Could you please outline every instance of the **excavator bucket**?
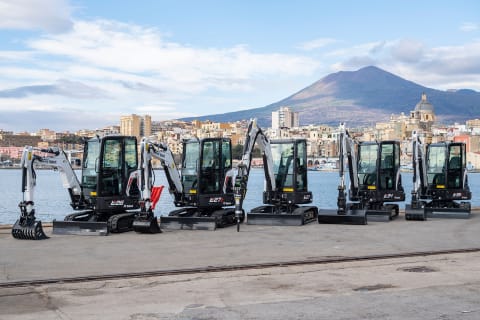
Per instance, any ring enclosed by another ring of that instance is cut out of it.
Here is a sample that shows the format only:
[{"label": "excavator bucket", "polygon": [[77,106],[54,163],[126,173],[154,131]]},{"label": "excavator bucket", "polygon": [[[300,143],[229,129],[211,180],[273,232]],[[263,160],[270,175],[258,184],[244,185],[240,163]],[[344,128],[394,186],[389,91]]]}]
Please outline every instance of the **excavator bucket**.
[{"label": "excavator bucket", "polygon": [[291,213],[287,212],[275,212],[275,206],[262,206],[252,209],[250,213],[247,214],[247,224],[252,225],[261,225],[284,226],[300,226],[314,221],[317,219],[318,211],[317,207],[308,206],[310,207],[300,207],[296,209]]},{"label": "excavator bucket", "polygon": [[15,222],[12,228],[12,236],[17,239],[30,240],[41,240],[49,238],[44,232],[42,226],[41,221],[34,220],[30,221],[26,220],[22,221],[20,219]]},{"label": "excavator bucket", "polygon": [[[153,186],[151,192],[151,196],[150,196],[152,204],[151,209],[153,210],[150,212],[143,212],[146,210],[144,209],[136,216],[133,222],[132,227],[135,232],[142,233],[152,233],[150,234],[158,233],[162,233],[159,226],[158,219],[152,214],[163,190],[164,186]],[[142,209],[143,208],[141,204]]]},{"label": "excavator bucket", "polygon": [[340,213],[335,209],[320,209],[318,216],[318,222],[322,224],[340,224],[363,225],[367,225],[367,213],[365,209],[349,209],[344,213]]},{"label": "excavator bucket", "polygon": [[141,213],[133,222],[132,226],[134,231],[138,233],[149,233],[153,234],[156,233],[161,233],[161,232],[157,218],[154,216],[149,217],[147,216],[143,216]]},{"label": "excavator bucket", "polygon": [[108,226],[107,222],[101,222],[79,221],[61,221],[53,220],[53,229],[52,233],[60,235],[94,235],[105,236],[109,234]]},{"label": "excavator bucket", "polygon": [[406,204],[405,207],[405,219],[408,220],[423,221],[427,220],[427,216],[425,210],[425,208],[421,207],[412,206],[411,204]]}]

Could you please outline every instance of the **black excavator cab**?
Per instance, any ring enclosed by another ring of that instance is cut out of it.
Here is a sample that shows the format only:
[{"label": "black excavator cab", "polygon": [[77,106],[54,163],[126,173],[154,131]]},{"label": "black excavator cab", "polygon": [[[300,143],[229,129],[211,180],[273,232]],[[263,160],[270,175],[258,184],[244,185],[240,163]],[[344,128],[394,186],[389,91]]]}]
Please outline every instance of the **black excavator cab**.
[{"label": "black excavator cab", "polygon": [[367,211],[368,219],[386,221],[390,220],[399,215],[399,206],[396,204],[385,204],[385,202],[397,202],[405,200],[404,190],[401,182],[400,167],[400,145],[398,141],[382,141],[378,142],[361,142],[358,146],[358,169],[357,167],[359,185],[358,190],[350,189],[350,200],[363,202]]},{"label": "black excavator cab", "polygon": [[236,224],[234,208],[224,208],[234,205],[234,199],[232,185],[224,187],[226,172],[232,169],[232,157],[231,140],[227,138],[205,138],[183,140],[183,147],[181,171],[181,181],[184,191],[176,195],[174,200],[175,206],[181,208],[171,212],[166,216],[160,216],[160,228],[165,229],[214,230],[218,227],[224,227]]},{"label": "black excavator cab", "polygon": [[264,167],[266,179],[266,189],[263,194],[263,202],[265,205],[253,208],[247,215],[247,223],[261,225],[276,225],[280,226],[287,225],[302,225],[317,220],[318,209],[314,206],[301,206],[304,204],[308,204],[312,203],[312,193],[308,190],[307,175],[307,145],[305,139],[287,139],[283,140],[274,140],[270,141],[270,147],[273,166],[273,171],[275,182],[275,189],[270,182],[270,177],[267,159],[264,158]]},{"label": "black excavator cab", "polygon": [[132,225],[136,211],[139,207],[140,194],[135,182],[127,197],[126,190],[128,181],[131,174],[136,171],[138,166],[137,143],[136,136],[127,136],[114,135],[94,138],[85,141],[81,177],[81,183],[83,200],[76,204],[72,202],[72,207],[76,210],[87,209],[82,212],[77,212],[66,216],[64,221],[53,221],[53,234],[82,234],[86,233],[101,234],[107,234],[111,232],[123,232],[132,230]]},{"label": "black excavator cab", "polygon": [[81,182],[82,187],[85,199],[91,206],[96,208],[98,215],[103,215],[107,217],[113,214],[123,212],[127,209],[139,209],[138,203],[139,195],[138,189],[130,191],[130,197],[126,197],[126,186],[131,173],[136,170],[138,165],[137,154],[137,142],[135,137],[113,136],[107,136],[100,141],[96,139],[89,140],[85,143]]},{"label": "black excavator cab", "polygon": [[414,189],[412,192],[412,200],[411,204],[406,206],[406,220],[425,220],[429,217],[462,218],[470,218],[471,204],[465,200],[471,200],[471,193],[468,183],[468,179],[466,167],[466,155],[465,144],[460,142],[441,142],[427,145],[425,161],[420,157],[417,161],[418,163],[417,170],[420,172],[414,172]]}]

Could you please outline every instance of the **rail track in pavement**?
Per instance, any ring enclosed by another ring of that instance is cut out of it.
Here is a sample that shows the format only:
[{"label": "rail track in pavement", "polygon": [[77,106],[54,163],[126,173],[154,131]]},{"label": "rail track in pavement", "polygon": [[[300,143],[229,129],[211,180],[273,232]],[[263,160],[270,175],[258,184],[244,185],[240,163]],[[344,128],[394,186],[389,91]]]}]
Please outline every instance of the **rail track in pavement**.
[{"label": "rail track in pavement", "polygon": [[350,257],[341,257],[312,259],[262,263],[219,266],[213,266],[177,269],[121,273],[72,277],[56,278],[31,280],[13,281],[0,283],[0,288],[29,287],[34,286],[88,282],[96,281],[117,280],[135,278],[142,278],[178,275],[213,273],[248,270],[263,269],[294,266],[345,263],[393,259],[397,259],[413,257],[420,257],[466,253],[475,253],[480,252],[480,248],[467,248],[465,249],[458,249],[431,251],[418,251],[414,252],[385,254]]}]

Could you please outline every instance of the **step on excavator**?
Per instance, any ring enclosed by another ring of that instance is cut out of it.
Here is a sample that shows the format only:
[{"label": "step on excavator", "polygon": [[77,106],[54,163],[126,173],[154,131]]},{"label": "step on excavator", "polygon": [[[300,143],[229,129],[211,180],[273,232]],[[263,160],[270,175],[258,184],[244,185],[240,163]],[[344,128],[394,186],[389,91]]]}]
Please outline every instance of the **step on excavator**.
[{"label": "step on excavator", "polygon": [[[339,170],[340,182],[338,188],[337,209],[319,209],[318,223],[343,224],[354,224],[363,225],[367,224],[367,220],[378,221],[389,221],[398,216],[399,210],[398,204],[392,204],[388,202],[400,202],[405,200],[405,194],[401,183],[400,166],[400,145],[398,141],[392,141],[356,142],[350,135],[342,122],[340,126],[339,160],[340,166]],[[347,202],[345,178],[345,160],[347,161],[350,181],[348,193],[350,202]]]},{"label": "step on excavator", "polygon": [[263,153],[263,163],[265,175],[265,190],[263,194],[263,205],[252,209],[247,215],[247,224],[264,225],[276,225],[280,226],[289,225],[299,226],[317,220],[318,208],[314,206],[300,206],[312,202],[312,193],[308,191],[307,178],[306,139],[269,140],[258,125],[256,119],[252,119],[249,123],[243,152],[242,159],[230,175],[234,181],[235,205],[235,210],[237,217],[237,232],[240,228],[239,219],[243,213],[243,201],[247,190],[248,178],[251,166],[251,159],[254,146],[256,142]]},{"label": "step on excavator", "polygon": [[469,218],[471,211],[471,203],[466,201],[471,199],[471,192],[468,183],[468,179],[466,165],[466,153],[465,144],[461,142],[446,142],[434,143],[424,146],[415,130],[412,134],[413,160],[413,186],[411,199],[411,203],[406,205],[405,212],[405,218],[408,220],[427,220],[427,218]]},{"label": "step on excavator", "polygon": [[13,238],[38,240],[47,238],[40,222],[35,219],[34,195],[36,184],[35,165],[47,168],[52,168],[59,171],[64,186],[68,191],[71,201],[70,206],[78,212],[67,215],[63,221],[53,221],[53,234],[106,235],[111,232],[123,232],[132,230],[132,223],[139,207],[140,192],[137,187],[132,189],[127,197],[126,192],[126,187],[131,174],[137,170],[137,142],[135,137],[127,136],[98,136],[85,141],[81,177],[81,182],[75,173],[65,152],[59,148],[55,147],[44,149],[26,146],[23,151],[21,160],[23,200],[19,204],[21,215],[12,228]]},{"label": "step on excavator", "polygon": [[[160,229],[208,230],[235,225],[235,215],[233,185],[231,180],[226,177],[227,172],[232,169],[232,161],[231,140],[227,138],[208,138],[200,139],[194,138],[183,141],[183,148],[181,170],[181,175],[177,170],[170,151],[166,145],[150,143],[148,155],[160,159],[169,184],[169,191],[173,195],[175,206],[181,208],[170,212],[166,215],[160,217]],[[240,214],[239,218],[242,222],[244,217]]]}]

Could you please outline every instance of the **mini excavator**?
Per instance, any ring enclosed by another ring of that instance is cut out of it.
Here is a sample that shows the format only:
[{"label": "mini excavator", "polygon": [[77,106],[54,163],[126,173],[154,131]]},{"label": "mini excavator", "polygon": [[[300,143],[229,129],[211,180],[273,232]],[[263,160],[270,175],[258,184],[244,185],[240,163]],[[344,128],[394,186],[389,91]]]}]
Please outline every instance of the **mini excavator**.
[{"label": "mini excavator", "polygon": [[307,189],[306,139],[291,139],[270,141],[258,125],[256,119],[250,121],[246,135],[242,159],[230,175],[234,181],[235,209],[237,220],[237,231],[239,231],[240,218],[243,214],[243,201],[246,193],[253,149],[256,141],[262,152],[265,177],[265,190],[263,194],[263,201],[265,205],[253,208],[247,215],[247,223],[261,225],[302,225],[316,220],[318,211],[316,206],[303,206],[299,204],[307,204],[312,202],[312,193]]},{"label": "mini excavator", "polygon": [[408,220],[425,220],[429,217],[464,218],[470,218],[471,204],[464,200],[470,200],[472,195],[468,183],[468,179],[466,165],[466,155],[465,144],[461,142],[444,142],[429,144],[426,147],[426,157],[424,145],[421,142],[417,132],[412,132],[413,160],[413,185],[411,203],[406,205],[405,212],[405,218]]},{"label": "mini excavator", "polygon": [[[160,216],[160,229],[169,229],[211,230],[236,224],[235,216],[234,199],[232,180],[226,178],[226,173],[232,169],[231,140],[227,138],[208,138],[200,139],[195,138],[183,140],[181,175],[177,170],[170,151],[166,145],[143,142],[147,147],[142,147],[145,152],[144,160],[152,156],[161,160],[169,185],[169,191],[173,195],[175,206],[181,208],[170,212],[167,216]],[[243,215],[238,218],[243,222]]]},{"label": "mini excavator", "polygon": [[[337,210],[320,209],[318,216],[318,223],[361,224],[367,224],[367,219],[375,221],[389,221],[398,216],[399,210],[398,204],[385,204],[389,202],[398,202],[406,200],[401,182],[400,167],[400,145],[398,141],[363,142],[357,143],[350,135],[342,122],[340,126],[339,160],[340,166],[339,172],[340,182],[338,187]],[[349,190],[349,198],[351,202],[347,203],[345,179],[345,160],[347,160],[350,181]]]},{"label": "mini excavator", "polygon": [[53,221],[53,234],[71,234],[106,235],[110,232],[123,232],[132,230],[132,225],[139,203],[140,193],[138,189],[132,189],[129,195],[126,194],[126,188],[131,174],[137,170],[137,142],[135,137],[129,136],[109,136],[97,137],[85,141],[81,178],[81,182],[77,177],[65,152],[59,148],[55,147],[44,149],[28,146],[24,148],[21,159],[23,200],[19,204],[21,215],[12,228],[13,238],[37,240],[47,238],[43,230],[41,222],[35,219],[34,196],[36,181],[35,164],[59,171],[64,185],[70,196],[72,209],[81,211],[66,216],[64,221]]}]

